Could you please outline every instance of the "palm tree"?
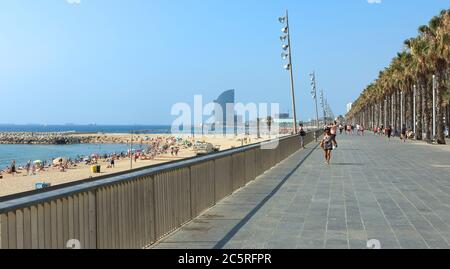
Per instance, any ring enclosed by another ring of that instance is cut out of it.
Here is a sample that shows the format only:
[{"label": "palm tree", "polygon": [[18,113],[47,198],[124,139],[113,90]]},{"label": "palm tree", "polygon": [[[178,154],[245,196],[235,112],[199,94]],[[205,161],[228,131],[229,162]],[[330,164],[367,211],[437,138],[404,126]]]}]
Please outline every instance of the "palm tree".
[{"label": "palm tree", "polygon": [[445,82],[446,73],[450,62],[449,54],[450,40],[450,10],[443,10],[440,15],[433,18],[431,20],[428,27],[423,28],[430,44],[430,48],[428,51],[428,57],[431,63],[433,71],[437,74],[436,101],[436,128],[437,126],[436,135],[437,144],[446,144],[444,132],[445,126],[444,117],[443,98],[446,93],[447,89]]},{"label": "palm tree", "polygon": [[[410,39],[408,43],[410,47],[412,55],[414,56],[418,88],[420,92],[422,99],[420,103],[421,105],[419,110],[421,110],[423,114],[423,120],[426,125],[426,140],[429,141],[431,140],[431,106],[430,104],[432,92],[429,89],[429,79],[428,77],[430,73],[427,58],[427,52],[429,48],[429,45],[426,39],[422,35],[414,39]],[[421,27],[421,28],[423,32],[423,27]]]},{"label": "palm tree", "polygon": [[[437,77],[437,133],[436,138],[438,143],[445,144],[444,128],[450,121],[450,13],[450,9],[441,11],[439,16],[432,18],[428,25],[419,27],[419,33],[417,37],[405,40],[405,49],[394,58],[389,66],[379,73],[378,78],[366,88],[355,102],[351,111],[347,114],[347,118],[364,122],[366,124],[376,125],[380,126],[382,122],[387,122],[395,128],[400,130],[400,118],[405,119],[404,123],[411,128],[416,126],[416,139],[421,140],[425,127],[426,139],[431,141],[432,113],[432,82],[431,78],[434,73]],[[414,100],[416,100],[416,123],[413,119]],[[416,96],[412,93],[413,85],[417,86]],[[400,116],[400,109],[401,105],[404,108]],[[402,93],[404,98],[400,101]]]}]

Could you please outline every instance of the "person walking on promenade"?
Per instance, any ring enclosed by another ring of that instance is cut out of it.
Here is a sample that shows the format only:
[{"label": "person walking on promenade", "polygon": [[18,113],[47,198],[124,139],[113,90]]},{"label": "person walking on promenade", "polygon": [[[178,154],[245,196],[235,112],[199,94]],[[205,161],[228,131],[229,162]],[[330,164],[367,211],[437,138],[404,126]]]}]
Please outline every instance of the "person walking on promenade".
[{"label": "person walking on promenade", "polygon": [[337,122],[335,121],[330,127],[330,133],[332,137],[332,139],[336,148],[338,147],[337,140],[336,142],[337,130]]},{"label": "person walking on promenade", "polygon": [[325,164],[330,164],[333,147],[333,141],[330,129],[326,129],[324,133],[324,135],[323,140],[322,140],[320,145],[323,150],[324,150],[325,158]]},{"label": "person walking on promenade", "polygon": [[391,139],[392,131],[392,127],[389,125],[386,129],[385,131],[387,136],[388,136],[389,142]]},{"label": "person walking on promenade", "polygon": [[403,125],[401,132],[401,138],[405,143],[407,139],[407,134],[406,136],[407,130],[406,125]]},{"label": "person walking on promenade", "polygon": [[306,133],[304,129],[304,125],[302,124],[300,124],[299,134],[300,136],[300,145],[302,149],[305,149],[304,140],[304,139],[306,135]]}]

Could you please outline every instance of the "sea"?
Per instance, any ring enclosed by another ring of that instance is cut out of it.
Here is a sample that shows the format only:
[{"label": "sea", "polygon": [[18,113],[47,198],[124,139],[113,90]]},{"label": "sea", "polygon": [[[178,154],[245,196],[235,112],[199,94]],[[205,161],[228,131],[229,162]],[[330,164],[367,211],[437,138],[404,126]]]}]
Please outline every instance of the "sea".
[{"label": "sea", "polygon": [[[94,153],[99,154],[107,154],[125,152],[129,149],[129,145],[123,144],[88,144],[66,145],[6,145],[0,144],[0,170],[10,165],[13,159],[19,165],[25,165],[28,160],[34,161],[39,160],[43,161],[61,157],[70,158],[75,158],[79,156],[89,156]],[[88,133],[129,133],[132,131],[141,134],[170,134],[171,127],[162,125],[70,125],[26,125],[0,124],[0,132],[65,132]],[[143,145],[134,145],[133,149],[142,149]]]}]

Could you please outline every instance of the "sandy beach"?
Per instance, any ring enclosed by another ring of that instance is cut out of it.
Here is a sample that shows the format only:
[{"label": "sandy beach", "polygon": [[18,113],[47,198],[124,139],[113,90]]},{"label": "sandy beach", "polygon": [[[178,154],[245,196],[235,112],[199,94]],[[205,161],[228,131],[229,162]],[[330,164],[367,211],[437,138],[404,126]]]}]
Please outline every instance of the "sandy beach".
[{"label": "sandy beach", "polygon": [[[126,157],[115,161],[115,168],[107,168],[109,163],[105,160],[99,160],[98,163],[101,167],[101,173],[92,173],[91,166],[80,162],[76,167],[70,167],[64,172],[60,172],[56,166],[45,170],[34,175],[27,175],[26,170],[18,170],[19,174],[14,175],[3,173],[3,177],[0,181],[0,197],[17,193],[33,190],[35,189],[35,184],[39,182],[44,182],[49,183],[53,186],[85,179],[97,177],[128,170],[130,169],[130,158]],[[181,138],[185,141],[188,140],[193,142],[198,141],[210,143],[220,148],[220,151],[268,140],[268,137],[263,137],[257,140],[256,136],[230,136],[224,137],[220,135],[207,135],[203,136],[199,135],[194,138],[186,135],[182,136],[162,135],[135,135],[133,138],[133,143],[151,144],[152,139],[174,137]],[[132,164],[133,168],[137,168],[169,162],[195,156],[196,154],[192,147],[186,147],[180,143],[178,146],[180,149],[178,156],[172,156],[169,149],[167,153],[156,156],[153,160],[138,160]],[[130,134],[122,134],[92,135],[97,143],[112,143],[113,140],[116,143],[128,143],[131,139]]]}]

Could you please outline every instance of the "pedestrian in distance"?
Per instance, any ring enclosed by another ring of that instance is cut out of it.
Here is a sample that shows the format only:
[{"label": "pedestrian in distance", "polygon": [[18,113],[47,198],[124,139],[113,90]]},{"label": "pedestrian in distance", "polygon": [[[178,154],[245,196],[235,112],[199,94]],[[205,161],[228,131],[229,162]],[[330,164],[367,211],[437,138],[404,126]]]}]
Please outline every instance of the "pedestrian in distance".
[{"label": "pedestrian in distance", "polygon": [[386,128],[385,132],[386,130],[386,135],[388,136],[389,142],[391,140],[392,132],[392,127],[390,125]]},{"label": "pedestrian in distance", "polygon": [[337,122],[335,121],[330,127],[330,133],[332,137],[333,142],[335,146],[336,149],[338,146],[336,139],[337,133]]},{"label": "pedestrian in distance", "polygon": [[401,132],[401,137],[400,137],[405,143],[407,139],[407,130],[406,125],[403,125]]},{"label": "pedestrian in distance", "polygon": [[304,139],[306,135],[306,131],[304,129],[304,125],[302,124],[300,124],[300,128],[299,132],[300,138],[300,145],[302,149],[305,149],[304,140]]}]

